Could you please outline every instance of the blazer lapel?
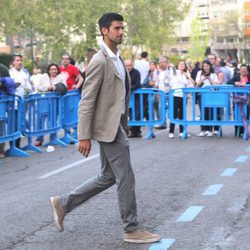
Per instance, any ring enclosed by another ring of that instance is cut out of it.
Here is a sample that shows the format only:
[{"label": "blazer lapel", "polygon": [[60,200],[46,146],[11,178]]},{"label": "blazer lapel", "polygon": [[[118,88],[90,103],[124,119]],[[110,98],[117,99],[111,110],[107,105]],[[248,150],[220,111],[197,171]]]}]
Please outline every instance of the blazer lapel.
[{"label": "blazer lapel", "polygon": [[[110,68],[111,68],[115,76],[116,76],[122,81],[121,83],[123,84],[123,79],[121,79],[120,75],[117,69],[112,60],[108,55],[106,49],[101,44],[101,49],[106,58]],[[125,71],[125,83],[126,95],[126,99],[131,95],[127,95],[130,93],[130,76],[128,71],[122,58],[120,56],[120,60],[122,61]]]},{"label": "blazer lapel", "polygon": [[117,69],[114,64],[111,58],[109,57],[107,52],[104,46],[100,45],[102,46],[100,46],[103,53],[107,59],[107,60],[109,67],[110,68],[111,68],[113,72],[118,78],[122,80]]}]

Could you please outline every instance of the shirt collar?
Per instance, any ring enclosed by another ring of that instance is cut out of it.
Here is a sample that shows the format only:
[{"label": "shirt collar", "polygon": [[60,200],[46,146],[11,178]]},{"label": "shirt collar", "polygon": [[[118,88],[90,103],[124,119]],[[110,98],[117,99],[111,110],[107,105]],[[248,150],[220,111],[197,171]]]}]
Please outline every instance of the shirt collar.
[{"label": "shirt collar", "polygon": [[116,54],[106,45],[104,41],[103,40],[102,44],[106,50],[109,57],[112,58],[119,58],[120,56],[120,52],[118,48]]}]

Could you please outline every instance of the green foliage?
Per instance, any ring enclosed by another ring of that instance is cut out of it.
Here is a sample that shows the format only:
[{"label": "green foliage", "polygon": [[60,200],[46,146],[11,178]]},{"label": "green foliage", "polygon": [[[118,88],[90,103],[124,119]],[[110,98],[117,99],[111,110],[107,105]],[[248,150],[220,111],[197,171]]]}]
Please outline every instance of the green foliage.
[{"label": "green foliage", "polygon": [[[86,0],[62,0],[58,1],[50,0],[0,0],[0,7],[1,11],[0,20],[0,33],[6,35],[18,35],[18,38],[23,39],[31,38],[37,41],[36,52],[49,60],[58,61],[62,52],[67,50],[76,59],[84,57],[88,48],[97,48],[97,41],[96,37],[100,35],[97,25],[98,18],[104,13],[114,11],[122,14],[125,18],[126,30],[126,34],[124,44],[127,47],[137,46],[137,48],[146,49],[154,55],[159,54],[162,46],[168,42],[169,38],[173,33],[175,23],[184,18],[188,7],[187,0],[174,1],[160,0],[125,0],[121,1],[111,0],[107,1],[99,0],[92,1]],[[12,52],[15,50],[12,45]]]},{"label": "green foliage", "polygon": [[193,19],[191,25],[191,29],[190,42],[191,48],[189,49],[188,56],[191,60],[192,61],[202,61],[204,58],[205,52],[208,45],[209,40],[209,36],[208,32],[204,32],[204,25],[203,21],[197,18],[198,19]]},{"label": "green foliage", "polygon": [[174,56],[175,55],[169,57],[169,61],[176,66],[177,66],[178,62],[182,59],[184,59],[179,56],[176,55]]},{"label": "green foliage", "polygon": [[32,61],[28,59],[24,59],[23,63],[24,67],[28,70],[31,75],[33,71],[33,68]]}]

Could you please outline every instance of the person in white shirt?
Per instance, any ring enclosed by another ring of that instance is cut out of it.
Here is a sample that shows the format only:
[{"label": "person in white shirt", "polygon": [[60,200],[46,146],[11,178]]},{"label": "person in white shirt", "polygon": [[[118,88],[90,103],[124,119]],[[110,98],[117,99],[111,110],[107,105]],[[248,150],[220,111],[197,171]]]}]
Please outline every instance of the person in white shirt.
[{"label": "person in white shirt", "polygon": [[[203,87],[201,88],[207,87],[213,85],[217,85],[219,84],[219,80],[217,74],[215,73],[211,63],[207,60],[206,60],[202,62],[202,67],[201,71],[198,72],[196,78],[196,87]],[[213,136],[212,130],[212,126],[201,126],[201,132],[197,135],[200,136],[205,136],[205,135],[210,137]],[[205,121],[206,120],[212,119],[209,116],[211,109],[212,108],[205,108],[204,117]],[[199,100],[200,106],[201,108],[201,100]]]},{"label": "person in white shirt", "polygon": [[134,67],[136,69],[140,72],[141,80],[141,84],[143,84],[144,79],[147,77],[149,70],[148,53],[145,51],[144,50],[141,54],[141,59],[139,60],[135,60]]},{"label": "person in white shirt", "polygon": [[9,71],[11,79],[15,80],[14,81],[17,85],[16,93],[14,93],[22,98],[32,90],[32,88],[30,82],[30,76],[28,72],[23,66],[23,56],[21,55],[14,55],[12,59],[12,66],[13,66]]},{"label": "person in white shirt", "polygon": [[41,75],[40,69],[36,68],[33,69],[33,74],[30,78],[30,82],[32,86],[32,89],[35,90],[35,86],[36,86],[37,84],[38,86],[41,81],[42,73]]},{"label": "person in white shirt", "polygon": [[[25,95],[29,94],[32,90],[32,88],[30,82],[30,76],[28,70],[23,67],[23,56],[21,55],[14,55],[12,59],[12,67],[9,71],[10,77],[15,82],[17,86],[15,94],[19,96],[23,99]],[[15,129],[17,129],[17,123],[18,119],[17,118],[18,112],[17,107],[15,107],[16,111],[15,110],[16,115],[15,120]],[[20,148],[21,138],[18,138],[15,142],[16,147],[19,148]]]},{"label": "person in white shirt", "polygon": [[[174,93],[174,118],[183,119],[183,94],[181,90],[183,88],[190,87],[194,87],[194,82],[189,72],[186,64],[184,60],[180,60],[177,66],[178,70],[174,69],[172,73],[171,72],[169,80],[171,88],[172,89],[180,89]],[[174,133],[175,125],[174,123],[170,123],[169,138],[174,138]],[[179,131],[180,132],[179,136],[182,137],[183,130],[183,126],[181,125],[180,124]]]},{"label": "person in white shirt", "polygon": [[[162,90],[167,94],[170,90],[169,77],[170,79],[170,72],[172,72],[172,68],[169,67],[168,59],[167,58],[162,56],[162,57],[159,58],[159,72],[158,77],[155,83],[155,85],[158,89]],[[156,115],[158,119],[160,118],[159,115],[159,101],[157,97],[157,95],[155,99],[154,107],[156,111]],[[157,125],[156,124],[155,128],[160,129],[166,129],[167,127],[166,120],[165,123],[159,126]]]}]

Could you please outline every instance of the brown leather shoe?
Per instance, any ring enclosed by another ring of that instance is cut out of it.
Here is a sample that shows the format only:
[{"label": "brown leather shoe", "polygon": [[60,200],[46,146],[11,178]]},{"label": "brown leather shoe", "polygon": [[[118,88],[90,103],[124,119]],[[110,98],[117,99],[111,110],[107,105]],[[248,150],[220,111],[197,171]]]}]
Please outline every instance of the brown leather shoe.
[{"label": "brown leather shoe", "polygon": [[65,215],[65,213],[60,203],[60,198],[58,197],[50,197],[50,198],[54,213],[54,219],[56,226],[61,233],[64,229],[63,222]]},{"label": "brown leather shoe", "polygon": [[145,243],[150,243],[160,241],[161,237],[160,235],[150,233],[150,232],[143,230],[136,230],[135,232],[129,233],[124,233],[124,241],[126,242],[142,244]]}]

